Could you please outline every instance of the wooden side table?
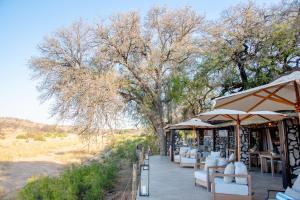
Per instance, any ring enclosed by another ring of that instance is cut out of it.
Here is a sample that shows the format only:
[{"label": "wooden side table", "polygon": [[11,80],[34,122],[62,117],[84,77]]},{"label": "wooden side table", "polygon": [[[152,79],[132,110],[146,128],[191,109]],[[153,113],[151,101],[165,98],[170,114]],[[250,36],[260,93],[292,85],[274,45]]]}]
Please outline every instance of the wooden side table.
[{"label": "wooden side table", "polygon": [[259,157],[260,155],[261,167],[261,173],[265,172],[264,171],[263,167],[264,168],[268,167],[265,165],[267,165],[266,162],[267,164],[266,160],[269,159],[271,160],[271,168],[272,176],[274,176],[274,160],[280,160],[280,155],[272,155],[269,153],[267,153],[263,152],[265,153],[260,153]]}]

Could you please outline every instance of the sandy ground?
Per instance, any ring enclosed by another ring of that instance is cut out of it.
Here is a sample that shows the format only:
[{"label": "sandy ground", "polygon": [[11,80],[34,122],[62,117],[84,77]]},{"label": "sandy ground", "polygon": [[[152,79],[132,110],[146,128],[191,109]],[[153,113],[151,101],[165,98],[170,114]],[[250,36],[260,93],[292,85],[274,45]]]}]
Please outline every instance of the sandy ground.
[{"label": "sandy ground", "polygon": [[18,190],[25,185],[28,180],[29,179],[35,176],[48,175],[53,176],[58,175],[63,168],[73,163],[80,163],[88,159],[96,157],[106,144],[100,141],[100,142],[91,145],[89,149],[87,147],[78,136],[74,134],[70,134],[66,137],[62,138],[47,138],[47,141],[40,141],[15,139],[16,135],[12,134],[3,139],[0,139],[0,199],[15,199]]}]

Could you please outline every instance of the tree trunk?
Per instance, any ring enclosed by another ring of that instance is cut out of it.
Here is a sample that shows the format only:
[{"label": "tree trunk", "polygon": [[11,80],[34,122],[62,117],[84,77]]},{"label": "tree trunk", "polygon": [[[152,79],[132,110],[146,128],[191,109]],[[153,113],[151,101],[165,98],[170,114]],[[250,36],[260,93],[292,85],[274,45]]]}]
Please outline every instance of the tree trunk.
[{"label": "tree trunk", "polygon": [[165,155],[166,151],[166,136],[165,136],[163,127],[159,127],[157,130],[157,134],[159,138],[160,155]]},{"label": "tree trunk", "polygon": [[239,62],[238,63],[238,68],[240,73],[240,77],[242,82],[242,87],[243,91],[245,89],[247,89],[248,80],[246,72],[243,64]]}]

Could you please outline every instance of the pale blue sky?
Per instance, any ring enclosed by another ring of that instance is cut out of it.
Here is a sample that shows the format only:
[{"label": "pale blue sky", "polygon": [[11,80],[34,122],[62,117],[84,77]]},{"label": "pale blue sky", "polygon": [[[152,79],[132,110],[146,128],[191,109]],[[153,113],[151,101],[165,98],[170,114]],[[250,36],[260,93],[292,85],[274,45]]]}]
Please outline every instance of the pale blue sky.
[{"label": "pale blue sky", "polygon": [[[160,5],[175,8],[181,7],[186,5],[190,6],[200,13],[205,14],[207,18],[212,19],[217,18],[222,10],[243,1],[239,0],[191,0],[187,1],[181,0],[158,1],[150,0],[111,0],[107,1],[95,0],[28,0],[24,1],[20,0],[0,0],[0,100],[0,116],[5,116],[22,118],[32,120],[37,122],[56,123],[55,119],[51,118],[49,113],[50,103],[41,104],[38,98],[39,94],[36,88],[36,82],[31,79],[31,72],[28,67],[28,61],[31,56],[39,55],[36,47],[42,40],[45,35],[53,33],[58,28],[69,25],[74,21],[81,19],[91,22],[95,22],[100,18],[105,18],[120,11],[137,10],[142,14],[146,13],[148,9],[155,5]],[[258,4],[267,4],[279,2],[277,0],[257,0]]]}]

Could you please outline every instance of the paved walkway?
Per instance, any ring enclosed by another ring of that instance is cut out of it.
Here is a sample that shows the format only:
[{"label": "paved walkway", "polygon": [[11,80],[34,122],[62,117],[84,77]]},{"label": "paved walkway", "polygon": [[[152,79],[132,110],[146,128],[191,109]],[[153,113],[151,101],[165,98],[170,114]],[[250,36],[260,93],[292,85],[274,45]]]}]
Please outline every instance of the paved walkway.
[{"label": "paved walkway", "polygon": [[[194,186],[193,168],[180,168],[179,165],[171,162],[168,157],[164,156],[150,156],[150,197],[140,197],[138,196],[137,200],[208,200],[212,198],[212,195],[205,188],[198,186]],[[281,189],[281,176],[277,174],[274,178],[269,173],[262,174],[258,171],[251,172],[252,180],[252,187],[255,193],[254,199],[259,200],[264,199],[267,189]]]},{"label": "paved walkway", "polygon": [[206,188],[198,187],[194,187],[193,168],[180,168],[179,165],[173,163],[165,156],[151,156],[149,161],[150,165],[150,188],[149,186],[150,196],[148,197],[140,197],[138,196],[137,200],[197,200],[201,200],[211,199],[211,194],[207,192]]}]

